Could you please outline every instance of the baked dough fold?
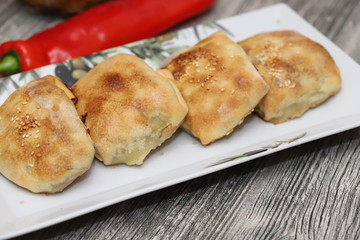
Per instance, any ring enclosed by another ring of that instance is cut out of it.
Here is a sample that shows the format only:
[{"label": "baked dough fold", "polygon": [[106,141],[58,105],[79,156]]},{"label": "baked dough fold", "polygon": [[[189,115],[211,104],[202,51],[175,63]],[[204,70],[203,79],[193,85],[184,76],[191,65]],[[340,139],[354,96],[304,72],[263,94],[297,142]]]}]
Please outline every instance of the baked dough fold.
[{"label": "baked dough fold", "polygon": [[194,46],[178,55],[163,67],[174,73],[175,83],[183,96],[189,108],[189,112],[182,126],[186,130],[194,136],[200,139],[202,145],[207,145],[216,140],[230,134],[237,125],[241,124],[246,116],[250,114],[261,99],[268,92],[268,86],[257,71],[242,48],[228,37],[222,32],[218,32],[199,42]]},{"label": "baked dough fold", "polygon": [[49,193],[61,192],[77,178],[83,174],[91,167],[94,157],[94,150],[93,143],[86,131],[85,127],[78,116],[73,101],[68,97],[73,98],[72,94],[60,80],[52,76],[47,76],[28,83],[11,94],[0,108],[0,172],[7,178],[22,187],[36,193],[44,192]]},{"label": "baked dough fold", "polygon": [[161,74],[157,73],[140,58],[126,54],[118,54],[105,60],[96,66],[73,86],[72,90],[78,100],[76,106],[79,114],[83,119],[95,144],[96,157],[106,165],[120,164],[124,163],[128,165],[140,165],[151,150],[156,148],[172,135],[181,124],[188,110],[183,98],[174,84]]},{"label": "baked dough fold", "polygon": [[324,47],[299,33],[292,31],[277,31],[271,32],[261,33],[239,42],[249,56],[259,72],[270,87],[268,94],[262,99],[255,111],[265,120],[277,124],[302,115],[309,109],[317,106],[338,92],[341,87],[341,79],[339,70],[334,61],[329,53]]}]

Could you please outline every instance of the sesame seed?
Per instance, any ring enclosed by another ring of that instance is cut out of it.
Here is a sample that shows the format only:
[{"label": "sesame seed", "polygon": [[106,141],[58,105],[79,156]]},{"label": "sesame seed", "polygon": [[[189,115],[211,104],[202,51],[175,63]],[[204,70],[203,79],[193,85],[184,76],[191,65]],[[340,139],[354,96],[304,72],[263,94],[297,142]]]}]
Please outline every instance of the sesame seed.
[{"label": "sesame seed", "polygon": [[37,143],[36,148],[39,148],[40,146],[40,144],[38,144]]},{"label": "sesame seed", "polygon": [[34,151],[33,152],[32,150],[31,155],[34,155]]},{"label": "sesame seed", "polygon": [[222,93],[225,89],[226,88],[221,88],[220,90]]},{"label": "sesame seed", "polygon": [[36,119],[29,114],[26,114],[26,115],[19,117],[21,118],[15,117],[12,118],[12,122],[16,124],[15,129],[18,129],[19,133],[23,138],[28,137],[31,135],[29,134],[25,134],[25,132],[32,128],[36,128],[40,124],[36,124]]},{"label": "sesame seed", "polygon": [[25,105],[28,103],[26,102],[21,103],[24,105]]},{"label": "sesame seed", "polygon": [[278,82],[279,87],[295,88],[296,84],[290,80],[283,80]]}]

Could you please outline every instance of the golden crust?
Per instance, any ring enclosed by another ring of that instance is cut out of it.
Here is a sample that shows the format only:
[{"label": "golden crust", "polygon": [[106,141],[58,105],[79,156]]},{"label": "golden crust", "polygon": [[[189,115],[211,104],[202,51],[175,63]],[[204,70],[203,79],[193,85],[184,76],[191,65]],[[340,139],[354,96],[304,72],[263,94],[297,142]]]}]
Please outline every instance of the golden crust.
[{"label": "golden crust", "polygon": [[120,54],[107,59],[95,67],[75,84],[72,89],[78,100],[76,105],[79,115],[83,117],[86,125],[95,144],[97,158],[107,165],[124,163],[130,165],[141,164],[150,151],[158,146],[173,134],[182,122],[187,112],[187,107],[178,90],[169,80],[156,72],[137,57],[125,54]]},{"label": "golden crust", "polygon": [[243,41],[239,42],[249,56],[259,72],[270,87],[268,94],[261,101],[256,110],[263,119],[275,123],[280,123],[292,118],[299,117],[310,108],[315,107],[323,102],[331,96],[335,95],[341,89],[341,80],[339,71],[334,61],[326,49],[319,44],[294,31],[279,31],[258,34]]},{"label": "golden crust", "polygon": [[184,128],[200,140],[202,144],[206,145],[222,137],[231,133],[236,126],[240,124],[247,115],[251,113],[263,96],[267,93],[268,89],[267,85],[251,63],[242,48],[230,39],[223,32],[218,32],[201,41],[191,48],[172,59],[165,67],[172,72],[175,78],[175,82],[183,96],[189,108],[189,112],[183,124]]},{"label": "golden crust", "polygon": [[[94,149],[93,144],[77,114],[74,104],[67,96],[64,91],[57,86],[61,81],[51,75],[30,82],[12,93],[0,108],[0,172],[11,181],[36,193],[42,192],[53,193],[61,191],[89,169],[94,159]],[[62,88],[67,88],[63,84]]]}]

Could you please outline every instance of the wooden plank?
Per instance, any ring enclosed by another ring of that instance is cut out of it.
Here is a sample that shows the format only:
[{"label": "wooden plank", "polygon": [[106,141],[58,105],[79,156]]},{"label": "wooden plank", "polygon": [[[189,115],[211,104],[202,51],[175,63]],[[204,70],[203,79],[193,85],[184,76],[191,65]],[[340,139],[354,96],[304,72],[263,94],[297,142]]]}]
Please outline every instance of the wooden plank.
[{"label": "wooden plank", "polygon": [[11,40],[24,39],[32,35],[37,32],[54,25],[63,20],[59,17],[48,15],[42,15],[31,11],[29,7],[23,4],[18,0],[2,0],[0,7],[0,34],[0,43]]}]

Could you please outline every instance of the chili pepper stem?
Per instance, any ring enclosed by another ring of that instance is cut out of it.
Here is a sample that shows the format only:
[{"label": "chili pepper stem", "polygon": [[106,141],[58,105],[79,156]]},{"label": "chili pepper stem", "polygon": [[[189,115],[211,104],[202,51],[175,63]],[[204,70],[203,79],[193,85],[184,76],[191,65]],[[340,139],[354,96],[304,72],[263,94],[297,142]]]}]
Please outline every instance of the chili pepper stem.
[{"label": "chili pepper stem", "polygon": [[10,55],[5,54],[2,58],[0,64],[0,74],[2,75],[6,75],[6,76],[14,74],[20,72],[20,67],[18,59],[16,56]]}]

